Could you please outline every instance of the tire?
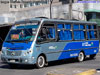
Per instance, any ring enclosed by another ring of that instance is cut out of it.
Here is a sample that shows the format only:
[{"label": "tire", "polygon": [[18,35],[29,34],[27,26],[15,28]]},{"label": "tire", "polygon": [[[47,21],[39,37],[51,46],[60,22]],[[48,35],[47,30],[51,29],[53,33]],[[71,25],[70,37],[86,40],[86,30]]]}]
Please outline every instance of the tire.
[{"label": "tire", "polygon": [[13,69],[18,67],[18,65],[16,64],[9,64],[10,68]]},{"label": "tire", "polygon": [[39,68],[43,68],[45,65],[45,60],[44,56],[40,56],[37,58],[36,67]]},{"label": "tire", "polygon": [[89,58],[94,59],[96,56],[96,54],[94,54],[89,56],[91,57]]},{"label": "tire", "polygon": [[84,61],[85,57],[84,53],[82,52],[80,52],[77,58],[78,61],[80,62]]}]

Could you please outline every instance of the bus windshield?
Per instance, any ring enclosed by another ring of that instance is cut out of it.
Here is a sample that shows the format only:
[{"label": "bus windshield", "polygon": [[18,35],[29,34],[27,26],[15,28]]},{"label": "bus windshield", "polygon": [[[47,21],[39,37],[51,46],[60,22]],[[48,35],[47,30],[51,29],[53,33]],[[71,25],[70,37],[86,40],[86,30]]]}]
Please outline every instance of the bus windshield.
[{"label": "bus windshield", "polygon": [[37,31],[38,25],[34,25],[30,27],[28,26],[23,26],[25,27],[19,26],[15,28],[12,28],[7,37],[5,41],[8,42],[22,42],[29,41],[33,41]]}]

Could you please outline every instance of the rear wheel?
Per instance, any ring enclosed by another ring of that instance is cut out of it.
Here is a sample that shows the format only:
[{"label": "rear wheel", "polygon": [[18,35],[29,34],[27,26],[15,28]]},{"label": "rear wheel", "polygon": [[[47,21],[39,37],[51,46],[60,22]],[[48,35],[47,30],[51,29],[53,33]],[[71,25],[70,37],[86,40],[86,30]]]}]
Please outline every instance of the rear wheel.
[{"label": "rear wheel", "polygon": [[91,57],[89,58],[94,59],[96,56],[96,54],[94,54],[89,56]]},{"label": "rear wheel", "polygon": [[85,57],[84,53],[82,52],[80,52],[77,58],[78,61],[80,62],[84,61]]},{"label": "rear wheel", "polygon": [[45,60],[44,56],[39,56],[37,59],[37,60],[36,64],[37,68],[43,68],[45,65]]}]

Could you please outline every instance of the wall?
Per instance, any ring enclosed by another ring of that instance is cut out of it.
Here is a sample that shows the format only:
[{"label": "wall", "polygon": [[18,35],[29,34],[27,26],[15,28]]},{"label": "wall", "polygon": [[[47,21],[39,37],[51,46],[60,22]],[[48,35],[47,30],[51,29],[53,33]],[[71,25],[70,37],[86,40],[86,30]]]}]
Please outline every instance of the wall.
[{"label": "wall", "polygon": [[[17,12],[13,11],[9,13],[5,13],[8,15],[11,15],[11,17],[15,17],[15,20],[26,19],[26,18],[41,17],[48,17],[49,19],[50,15],[50,9],[49,5],[43,5],[39,6],[33,7],[23,9],[19,9],[19,11],[15,11]],[[58,18],[69,19],[69,5],[67,4],[62,5],[62,3],[56,3],[52,5],[52,17],[54,18]],[[83,4],[75,3],[74,2],[72,10],[73,14],[72,12],[73,19],[84,20],[84,5]]]}]

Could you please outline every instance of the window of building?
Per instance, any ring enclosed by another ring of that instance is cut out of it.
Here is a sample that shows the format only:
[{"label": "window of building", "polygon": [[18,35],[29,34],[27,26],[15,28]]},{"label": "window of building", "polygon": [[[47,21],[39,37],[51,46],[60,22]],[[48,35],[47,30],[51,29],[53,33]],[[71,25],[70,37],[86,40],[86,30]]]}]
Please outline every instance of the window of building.
[{"label": "window of building", "polygon": [[14,8],[17,8],[16,4],[15,6],[14,4]]},{"label": "window of building", "polygon": [[23,8],[23,6],[24,5],[20,4],[20,8]]},{"label": "window of building", "polygon": [[10,8],[13,8],[12,4],[10,4]]},{"label": "window of building", "polygon": [[25,2],[24,7],[27,7],[27,4]]}]

